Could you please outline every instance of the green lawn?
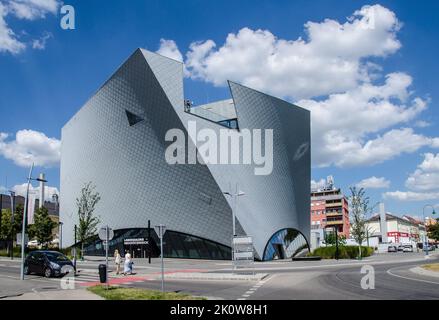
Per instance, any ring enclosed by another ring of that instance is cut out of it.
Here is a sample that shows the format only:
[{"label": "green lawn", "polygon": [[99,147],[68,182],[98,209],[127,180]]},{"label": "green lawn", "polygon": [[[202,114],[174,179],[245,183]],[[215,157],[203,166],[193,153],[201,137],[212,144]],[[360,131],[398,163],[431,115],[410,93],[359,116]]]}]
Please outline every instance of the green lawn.
[{"label": "green lawn", "polygon": [[426,270],[439,272],[439,263],[434,263],[436,264],[431,264],[423,265],[422,268],[426,269]]},{"label": "green lawn", "polygon": [[154,290],[131,288],[127,288],[110,286],[107,291],[105,286],[98,285],[98,286],[89,287],[88,290],[108,300],[205,300],[205,298],[198,297],[194,297],[187,294],[184,294],[172,292],[163,292]]}]

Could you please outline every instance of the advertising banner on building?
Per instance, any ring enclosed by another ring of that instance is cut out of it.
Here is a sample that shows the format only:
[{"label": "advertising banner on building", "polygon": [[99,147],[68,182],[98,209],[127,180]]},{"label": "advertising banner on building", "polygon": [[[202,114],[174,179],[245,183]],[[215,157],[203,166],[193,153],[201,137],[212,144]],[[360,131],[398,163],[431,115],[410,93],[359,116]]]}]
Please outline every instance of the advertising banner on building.
[{"label": "advertising banner on building", "polygon": [[27,222],[29,225],[34,223],[34,219],[35,203],[35,195],[33,194],[29,194],[28,203],[28,209]]}]

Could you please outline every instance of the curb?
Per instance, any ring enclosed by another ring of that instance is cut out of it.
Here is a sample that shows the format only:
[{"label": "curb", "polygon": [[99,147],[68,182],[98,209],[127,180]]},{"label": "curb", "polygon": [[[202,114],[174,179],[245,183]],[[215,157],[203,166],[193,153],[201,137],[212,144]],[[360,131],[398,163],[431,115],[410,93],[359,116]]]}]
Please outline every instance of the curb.
[{"label": "curb", "polygon": [[245,275],[226,273],[175,273],[171,274],[167,274],[164,279],[188,280],[237,280],[254,281],[258,281],[262,280],[268,276],[268,273],[258,273],[254,275]]},{"label": "curb", "polygon": [[433,277],[438,278],[439,278],[439,272],[438,272],[427,270],[421,267],[415,267],[410,269],[408,269],[412,272],[420,275]]}]

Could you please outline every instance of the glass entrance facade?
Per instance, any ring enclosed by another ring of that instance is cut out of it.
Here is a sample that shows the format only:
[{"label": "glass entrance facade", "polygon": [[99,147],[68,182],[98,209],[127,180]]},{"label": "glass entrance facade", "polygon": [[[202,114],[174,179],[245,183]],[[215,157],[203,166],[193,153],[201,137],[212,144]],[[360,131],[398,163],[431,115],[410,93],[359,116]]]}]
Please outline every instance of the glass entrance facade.
[{"label": "glass entrance facade", "polygon": [[[172,230],[167,230],[164,236],[163,245],[164,257],[222,260],[231,260],[231,251],[230,247],[205,239]],[[136,228],[134,229],[123,229],[114,231],[114,238],[109,243],[109,254],[113,255],[116,248],[123,255],[128,252],[135,258],[146,258],[151,251],[151,257],[158,257],[160,254],[160,241],[154,229],[151,228],[149,234],[147,228]],[[105,249],[103,243],[99,238],[95,237],[84,248],[84,255],[92,255],[105,256]]]},{"label": "glass entrance facade", "polygon": [[263,260],[284,259],[293,257],[299,254],[304,250],[309,251],[309,246],[305,238],[298,230],[289,228],[287,229],[283,229],[275,233],[270,239],[266,246],[264,252],[264,256]]}]

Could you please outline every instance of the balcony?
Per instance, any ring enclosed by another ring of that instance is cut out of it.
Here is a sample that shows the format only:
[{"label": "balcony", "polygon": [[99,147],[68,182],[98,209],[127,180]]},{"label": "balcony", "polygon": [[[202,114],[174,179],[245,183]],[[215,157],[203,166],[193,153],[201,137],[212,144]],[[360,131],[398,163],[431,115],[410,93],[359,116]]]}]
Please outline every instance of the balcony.
[{"label": "balcony", "polygon": [[326,221],[326,225],[328,226],[335,225],[341,225],[343,224],[343,220],[336,220],[332,221]]},{"label": "balcony", "polygon": [[341,212],[337,211],[333,211],[335,212],[326,212],[326,216],[329,217],[337,216],[341,216],[344,214],[340,211]]},{"label": "balcony", "polygon": [[326,207],[342,207],[342,202],[340,201],[341,202],[327,203],[326,202]]}]

